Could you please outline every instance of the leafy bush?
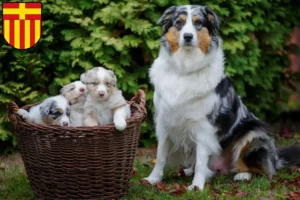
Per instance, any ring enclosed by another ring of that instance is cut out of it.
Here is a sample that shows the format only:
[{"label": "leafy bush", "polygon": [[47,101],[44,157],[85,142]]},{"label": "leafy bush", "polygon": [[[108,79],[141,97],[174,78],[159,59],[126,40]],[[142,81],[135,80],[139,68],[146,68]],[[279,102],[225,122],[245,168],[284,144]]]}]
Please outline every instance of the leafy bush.
[{"label": "leafy bush", "polygon": [[82,72],[95,66],[102,65],[115,71],[118,78],[118,85],[128,99],[140,88],[144,89],[147,95],[149,114],[148,121],[142,125],[142,145],[148,146],[154,143],[154,129],[152,123],[152,115],[153,107],[152,102],[153,88],[149,85],[148,70],[152,62],[157,56],[160,43],[161,28],[155,23],[165,9],[174,4],[200,4],[209,6],[218,14],[222,21],[221,34],[224,41],[223,47],[226,55],[226,72],[233,80],[236,88],[251,111],[263,118],[275,115],[281,111],[282,103],[287,102],[291,86],[288,83],[287,71],[289,64],[287,54],[290,48],[289,39],[292,28],[299,22],[300,5],[298,1],[289,1],[283,0],[269,1],[265,0],[229,1],[215,0],[214,2],[206,0],[201,1],[195,0],[188,1],[182,0],[157,0],[147,1],[119,0],[113,1],[105,0],[49,1],[43,0],[43,12],[42,36],[37,45],[30,49],[21,51],[14,49],[7,44],[1,35],[0,52],[0,141],[11,141],[11,130],[6,115],[7,103],[12,100],[16,101],[19,106],[39,101],[50,95],[57,95],[61,86],[77,79]]}]

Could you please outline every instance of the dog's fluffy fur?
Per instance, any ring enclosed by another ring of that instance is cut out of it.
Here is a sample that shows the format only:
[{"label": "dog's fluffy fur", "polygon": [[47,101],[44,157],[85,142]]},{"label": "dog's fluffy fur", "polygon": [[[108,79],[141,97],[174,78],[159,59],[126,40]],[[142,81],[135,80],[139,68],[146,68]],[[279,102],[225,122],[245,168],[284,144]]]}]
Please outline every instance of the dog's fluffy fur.
[{"label": "dog's fluffy fur", "polygon": [[70,122],[69,123],[70,109],[69,103],[67,99],[61,95],[57,95],[59,96],[50,97],[45,100],[40,104],[37,105],[30,108],[29,112],[23,109],[19,109],[17,113],[22,117],[25,121],[38,124],[51,124],[65,126],[69,126]]},{"label": "dog's fluffy fur", "polygon": [[218,34],[220,23],[218,16],[208,7],[202,6],[186,5],[188,6],[174,6],[167,9],[158,21],[163,26],[162,31],[161,46],[158,58],[154,62],[150,70],[150,79],[155,88],[154,97],[156,132],[158,140],[158,144],[156,164],[151,174],[145,179],[153,185],[162,179],[165,164],[177,164],[177,167],[190,167],[184,171],[188,175],[194,174],[193,182],[188,189],[193,189],[195,185],[202,190],[206,180],[216,171],[223,171],[238,172],[234,179],[238,180],[251,178],[251,173],[261,173],[271,175],[278,169],[296,162],[292,156],[288,157],[292,153],[300,153],[300,147],[296,146],[277,152],[275,148],[274,141],[267,125],[248,111],[235,91],[230,81],[224,73],[224,56],[221,47],[221,40]]},{"label": "dog's fluffy fur", "polygon": [[116,77],[113,72],[102,67],[94,67],[94,68],[81,75],[81,81],[85,83],[88,91],[88,95],[86,101],[84,105],[84,126],[93,126],[104,125],[109,124],[113,122],[116,128],[121,131],[125,129],[127,125],[126,121],[130,116],[130,107],[122,95],[122,92],[116,88]]},{"label": "dog's fluffy fur", "polygon": [[87,94],[87,89],[85,84],[84,84],[80,81],[76,81],[71,83],[64,86],[60,91],[63,96],[69,101],[71,110],[70,113],[70,125],[73,126],[83,126],[83,109]]}]

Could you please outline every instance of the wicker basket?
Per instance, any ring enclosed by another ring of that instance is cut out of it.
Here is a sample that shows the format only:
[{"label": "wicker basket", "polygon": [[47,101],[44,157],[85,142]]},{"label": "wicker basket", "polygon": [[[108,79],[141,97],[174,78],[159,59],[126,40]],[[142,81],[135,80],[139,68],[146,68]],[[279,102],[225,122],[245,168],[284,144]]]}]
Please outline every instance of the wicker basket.
[{"label": "wicker basket", "polygon": [[[128,194],[129,182],[137,147],[140,131],[142,121],[146,118],[145,95],[143,91],[139,90],[129,103],[131,104],[132,117],[127,120],[127,127],[122,134],[116,130],[113,124],[99,127],[63,127],[55,125],[43,125],[24,122],[16,113],[19,108],[14,102],[9,102],[8,116],[13,125],[17,140],[32,189],[39,198],[45,199],[118,199]],[[22,107],[28,110],[32,105]]]}]

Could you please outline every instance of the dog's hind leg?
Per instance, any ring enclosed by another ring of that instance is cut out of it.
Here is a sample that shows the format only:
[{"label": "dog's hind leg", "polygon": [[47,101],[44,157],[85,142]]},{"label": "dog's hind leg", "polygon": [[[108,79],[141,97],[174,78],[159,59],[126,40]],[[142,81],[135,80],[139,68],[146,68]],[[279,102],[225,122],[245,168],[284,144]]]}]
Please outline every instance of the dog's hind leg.
[{"label": "dog's hind leg", "polygon": [[163,176],[164,168],[166,164],[169,151],[169,142],[167,139],[167,134],[165,128],[160,124],[162,123],[158,122],[156,128],[156,130],[158,138],[158,142],[157,155],[156,162],[155,166],[150,175],[146,178],[143,179],[146,180],[151,184],[155,184],[161,180]]},{"label": "dog's hind leg", "polygon": [[234,178],[234,180],[247,180],[251,179],[251,172],[268,175],[269,179],[272,178],[273,174],[275,174],[275,148],[273,140],[270,138],[261,138],[257,137],[259,138],[254,138],[249,144],[245,146],[241,152],[241,154],[238,163],[238,171],[241,171]]}]

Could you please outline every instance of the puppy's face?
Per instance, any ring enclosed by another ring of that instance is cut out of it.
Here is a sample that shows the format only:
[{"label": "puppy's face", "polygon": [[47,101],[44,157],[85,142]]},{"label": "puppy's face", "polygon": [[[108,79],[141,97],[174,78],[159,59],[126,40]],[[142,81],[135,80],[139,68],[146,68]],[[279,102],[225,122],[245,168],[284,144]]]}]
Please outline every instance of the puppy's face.
[{"label": "puppy's face", "polygon": [[53,97],[51,97],[45,100],[40,106],[40,112],[42,116],[43,121],[47,124],[53,124],[63,126],[69,126],[70,106],[68,100],[61,95]]},{"label": "puppy's face", "polygon": [[84,102],[86,98],[87,94],[87,89],[85,84],[84,84],[80,81],[76,81],[64,86],[61,90],[61,94],[71,103],[71,105]]},{"label": "puppy's face", "polygon": [[218,47],[218,31],[220,24],[219,18],[217,16],[212,10],[207,7],[203,6],[193,5],[189,5],[185,6],[173,6],[167,9],[157,22],[163,25],[163,29],[162,42],[164,47],[171,53],[176,52],[179,48],[188,49],[199,48],[203,54],[207,54],[214,48]]},{"label": "puppy's face", "polygon": [[96,67],[92,69],[81,75],[81,81],[82,81],[86,84],[89,95],[96,97],[98,101],[108,100],[110,96],[114,90],[116,86],[116,77],[113,72],[102,67]]}]

